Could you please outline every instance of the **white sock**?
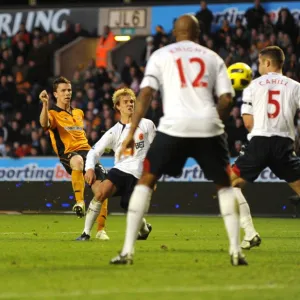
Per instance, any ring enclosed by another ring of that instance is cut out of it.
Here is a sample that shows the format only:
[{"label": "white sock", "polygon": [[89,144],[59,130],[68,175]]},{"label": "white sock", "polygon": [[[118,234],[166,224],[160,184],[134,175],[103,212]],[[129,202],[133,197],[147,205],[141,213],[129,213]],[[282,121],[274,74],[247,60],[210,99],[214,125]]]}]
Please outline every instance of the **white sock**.
[{"label": "white sock", "polygon": [[239,235],[240,233],[240,229],[238,209],[237,203],[233,189],[233,188],[229,187],[227,188],[223,188],[218,191],[219,204],[221,213],[222,215],[229,239],[230,244],[229,253],[231,254],[240,252],[240,239]]},{"label": "white sock", "polygon": [[141,227],[142,221],[144,215],[148,210],[152,192],[152,189],[144,185],[137,185],[134,190],[131,196],[128,209],[127,216],[127,224],[126,229],[125,240],[121,255],[132,254],[134,249],[134,245],[138,236],[138,232]]},{"label": "white sock", "polygon": [[101,203],[100,202],[95,200],[95,198],[93,198],[89,205],[89,208],[88,208],[85,220],[85,224],[84,231],[87,235],[90,235],[91,231],[92,228],[100,212],[101,207]]},{"label": "white sock", "polygon": [[255,229],[253,224],[249,206],[240,188],[234,188],[235,195],[237,200],[238,200],[239,205],[240,217],[240,225],[243,230],[244,230],[245,234],[245,235],[244,239],[249,240],[253,239],[253,237],[257,235],[257,233]]}]

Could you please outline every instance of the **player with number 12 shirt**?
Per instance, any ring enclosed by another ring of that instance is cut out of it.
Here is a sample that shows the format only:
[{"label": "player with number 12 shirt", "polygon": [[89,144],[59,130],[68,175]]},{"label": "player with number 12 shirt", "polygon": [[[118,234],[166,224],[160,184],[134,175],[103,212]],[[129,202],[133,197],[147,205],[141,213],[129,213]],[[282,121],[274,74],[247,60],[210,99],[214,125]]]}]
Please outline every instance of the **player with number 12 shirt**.
[{"label": "player with number 12 shirt", "polygon": [[232,168],[232,173],[231,178],[240,207],[241,225],[245,232],[245,236],[241,246],[244,249],[249,249],[260,244],[261,240],[253,225],[248,204],[239,187],[243,185],[245,181],[251,182],[255,181],[261,172],[267,167],[279,178],[286,181],[295,192],[300,196],[300,158],[295,155],[294,148],[295,133],[294,118],[296,112],[300,107],[300,84],[282,74],[282,69],[285,59],[282,49],[276,46],[270,46],[262,50],[259,55],[259,72],[261,76],[251,82],[251,83],[243,92],[243,103],[241,111],[245,125],[249,132],[248,137],[249,143],[245,150],[240,154]]},{"label": "player with number 12 shirt", "polygon": [[[161,175],[178,176],[181,172],[188,157],[194,158],[201,167],[206,177],[214,182],[218,191],[219,203],[229,238],[231,263],[235,266],[242,265],[248,265],[240,249],[239,232],[239,216],[236,207],[236,199],[231,184],[229,174],[230,169],[227,142],[225,137],[223,121],[228,118],[234,93],[225,64],[221,57],[209,49],[198,44],[199,32],[199,24],[196,18],[190,15],[183,15],[176,20],[173,32],[177,42],[161,48],[153,53],[147,63],[145,73],[132,122],[132,126],[122,146],[122,152],[133,148],[135,132],[150,103],[154,91],[161,90],[163,98],[164,115],[160,120],[158,131],[145,158],[143,174],[135,188],[130,200],[127,218],[127,224],[125,240],[121,253],[110,261],[111,264],[131,264],[133,260],[133,248],[144,213],[148,211],[153,188]],[[215,103],[215,94],[218,98],[218,104]]]}]

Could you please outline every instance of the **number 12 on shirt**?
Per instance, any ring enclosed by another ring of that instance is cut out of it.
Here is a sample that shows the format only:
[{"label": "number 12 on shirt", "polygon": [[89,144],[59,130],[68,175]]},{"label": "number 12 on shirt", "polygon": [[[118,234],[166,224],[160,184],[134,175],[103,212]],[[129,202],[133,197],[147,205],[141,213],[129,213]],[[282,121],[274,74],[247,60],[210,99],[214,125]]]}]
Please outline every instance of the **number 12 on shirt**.
[{"label": "number 12 on shirt", "polygon": [[[189,59],[189,63],[191,64],[196,63],[199,65],[200,69],[199,73],[198,74],[193,81],[192,84],[193,87],[206,87],[208,86],[207,82],[201,82],[201,80],[203,77],[205,73],[205,63],[201,58],[197,57],[194,57]],[[179,72],[179,75],[181,83],[181,87],[183,88],[187,87],[186,77],[184,73],[182,59],[180,58],[176,60],[177,67]]]}]

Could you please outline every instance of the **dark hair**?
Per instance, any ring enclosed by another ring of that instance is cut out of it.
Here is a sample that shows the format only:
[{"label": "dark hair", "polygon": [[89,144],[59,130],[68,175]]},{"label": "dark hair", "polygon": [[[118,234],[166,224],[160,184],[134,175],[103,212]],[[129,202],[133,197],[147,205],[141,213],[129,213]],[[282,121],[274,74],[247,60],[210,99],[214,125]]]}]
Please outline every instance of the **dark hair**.
[{"label": "dark hair", "polygon": [[57,78],[53,81],[53,92],[56,92],[59,84],[63,83],[66,84],[70,84],[71,82],[66,78],[62,76],[61,76]]},{"label": "dark hair", "polygon": [[260,51],[260,55],[263,56],[265,56],[271,59],[273,64],[274,65],[279,66],[277,67],[282,68],[285,60],[285,56],[283,51],[280,47],[276,46],[269,46]]}]

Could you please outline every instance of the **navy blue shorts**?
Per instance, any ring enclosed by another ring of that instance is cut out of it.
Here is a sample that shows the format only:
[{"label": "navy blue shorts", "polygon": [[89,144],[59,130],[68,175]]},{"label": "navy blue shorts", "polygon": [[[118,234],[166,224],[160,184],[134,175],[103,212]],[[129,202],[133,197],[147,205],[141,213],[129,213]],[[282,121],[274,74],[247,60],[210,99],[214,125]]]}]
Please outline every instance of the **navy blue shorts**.
[{"label": "navy blue shorts", "polygon": [[250,141],[244,151],[240,153],[232,168],[233,172],[248,182],[254,182],[260,174],[265,168],[269,167],[274,174],[279,178],[289,183],[296,181],[300,179],[300,158],[295,155],[294,148],[294,143],[292,139],[276,136],[269,137],[259,136],[255,136]]},{"label": "navy blue shorts", "polygon": [[130,198],[138,179],[132,175],[124,172],[116,168],[112,168],[108,173],[107,175],[107,179],[111,181],[116,187],[118,191],[113,195],[116,196],[120,196],[121,200],[120,204],[123,209],[127,211],[129,203]]},{"label": "navy blue shorts", "polygon": [[[84,164],[85,167],[86,158],[87,154],[88,154],[89,150],[78,150],[80,151],[66,153],[59,157],[61,162],[65,169],[70,175],[72,174],[72,170],[70,165],[70,161],[72,157],[76,155],[80,155],[83,158]],[[98,162],[95,166],[95,171],[96,179],[102,181],[106,179],[107,175],[107,170],[99,163]],[[85,171],[82,172],[85,173]]]},{"label": "navy blue shorts", "polygon": [[158,131],[151,145],[144,162],[144,170],[154,175],[158,178],[164,174],[175,177],[180,175],[187,159],[190,158],[194,158],[202,169],[204,174],[207,179],[214,181],[215,184],[225,186],[230,186],[229,169],[230,171],[229,155],[227,141],[224,134],[218,136],[203,138],[192,138],[174,137]]}]

